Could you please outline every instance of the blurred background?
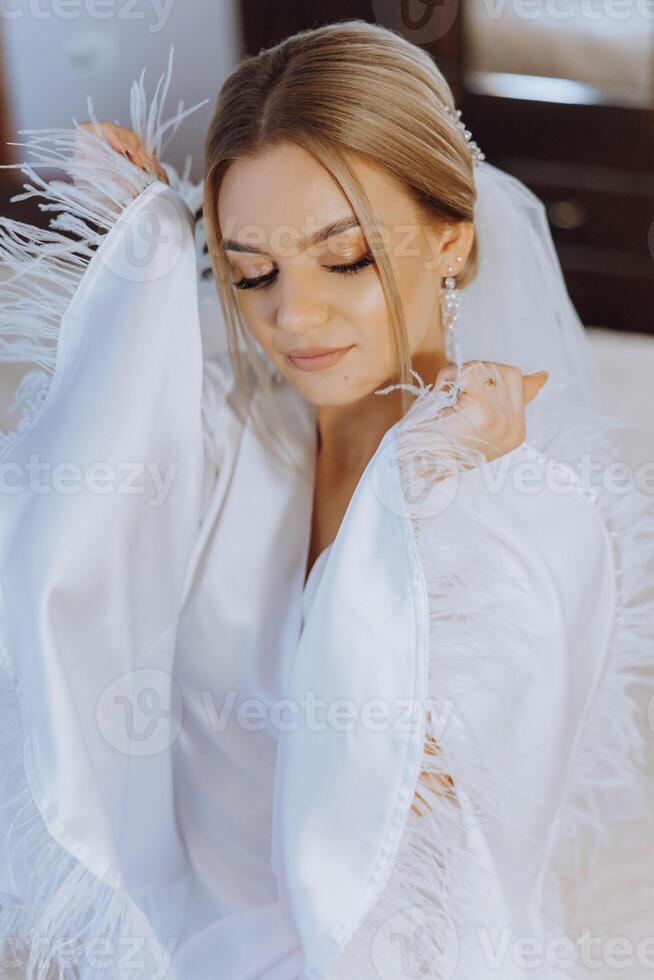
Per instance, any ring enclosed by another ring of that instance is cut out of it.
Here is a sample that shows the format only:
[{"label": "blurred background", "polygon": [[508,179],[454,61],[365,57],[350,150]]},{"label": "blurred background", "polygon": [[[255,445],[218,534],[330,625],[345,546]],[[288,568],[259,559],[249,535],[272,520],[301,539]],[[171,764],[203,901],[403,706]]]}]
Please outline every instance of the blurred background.
[{"label": "blurred background", "polygon": [[[432,54],[451,86],[463,119],[490,162],[518,176],[545,202],[554,239],[571,296],[597,352],[604,379],[607,408],[630,424],[622,436],[623,458],[635,468],[652,460],[654,433],[654,0],[270,0],[4,0],[0,6],[0,164],[23,160],[18,130],[63,126],[88,119],[88,95],[98,117],[129,125],[129,85],[145,67],[148,94],[165,69],[171,43],[176,47],[172,84],[165,109],[170,116],[182,98],[187,106],[208,97],[211,101],[182,124],[165,157],[180,170],[188,153],[193,155],[192,179],[201,180],[204,135],[221,82],[239,59],[302,29],[356,16],[395,29]],[[622,937],[635,945],[645,938],[652,943],[649,965],[637,961],[618,970],[604,961],[588,973],[603,980],[654,976],[654,853],[651,824],[643,817],[607,845],[593,874],[593,908],[580,907],[572,884],[567,906],[573,928],[589,923],[607,940]],[[48,218],[30,202],[9,204],[25,178],[17,171],[0,171],[0,213],[38,225]],[[0,367],[0,429],[14,426],[7,413],[10,396],[25,366]],[[651,757],[653,740],[643,699],[643,727]]]},{"label": "blurred background", "polygon": [[[164,70],[170,43],[175,43],[175,62],[169,108],[183,98],[187,106],[208,97],[212,101],[184,122],[168,153],[177,167],[188,152],[194,155],[193,179],[201,178],[204,133],[220,83],[242,54],[253,53],[298,30],[353,16],[395,28],[430,52],[449,81],[466,123],[491,162],[515,174],[544,199],[571,296],[585,323],[623,331],[654,332],[654,4],[648,0],[284,0],[85,0],[3,0],[0,12],[1,89],[0,163],[19,159],[20,148],[7,146],[20,129],[70,125],[71,117],[88,120],[87,97],[91,95],[98,117],[128,123],[128,86],[144,67],[151,84]],[[4,212],[12,192],[12,178],[3,172],[0,205]],[[41,220],[39,211],[25,220]]]}]

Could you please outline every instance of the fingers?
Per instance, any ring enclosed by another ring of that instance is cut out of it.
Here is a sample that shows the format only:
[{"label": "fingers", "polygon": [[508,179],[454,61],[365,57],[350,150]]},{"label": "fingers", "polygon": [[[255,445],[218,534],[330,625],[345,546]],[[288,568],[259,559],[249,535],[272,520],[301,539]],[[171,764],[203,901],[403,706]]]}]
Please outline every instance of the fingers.
[{"label": "fingers", "polygon": [[155,154],[148,154],[136,133],[129,129],[107,121],[98,121],[97,129],[91,122],[81,124],[81,128],[101,136],[107,142],[110,147],[140,168],[147,172],[153,173],[159,180],[169,183],[166,173],[160,165]]},{"label": "fingers", "polygon": [[[435,388],[450,381],[460,380],[465,386],[465,390],[461,392],[460,399],[470,400],[480,396],[485,400],[489,390],[495,392],[496,400],[502,402],[508,397],[515,407],[522,405],[522,391],[519,382],[521,376],[519,371],[512,366],[500,364],[495,362],[474,360],[462,363],[460,369],[454,364],[448,365],[438,371],[435,381]],[[492,387],[485,385],[491,377],[495,383]]]},{"label": "fingers", "polygon": [[440,369],[436,377],[434,387],[438,388],[447,381],[453,381],[459,378],[466,383],[466,391],[461,396],[478,393],[486,394],[481,387],[491,376],[496,380],[495,388],[502,389],[504,397],[508,396],[515,411],[532,401],[550,377],[546,370],[523,375],[519,369],[511,365],[487,361],[469,361],[462,364],[460,370],[456,364],[450,364]]},{"label": "fingers", "polygon": [[148,154],[137,136],[131,131],[127,131],[123,140],[124,144],[124,152],[128,159],[142,169],[146,171],[155,173],[155,175],[167,182],[167,177],[157,161],[155,154]]},{"label": "fingers", "polygon": [[437,388],[458,380],[464,387],[452,407],[441,409],[441,426],[444,431],[457,433],[477,442],[487,459],[506,453],[520,444],[526,436],[525,405],[534,398],[549,377],[546,371],[524,376],[516,366],[495,362],[478,360],[465,362],[459,368],[456,364],[447,365],[438,372],[435,383]]},{"label": "fingers", "polygon": [[523,376],[523,396],[524,404],[528,404],[536,396],[548,379],[549,375],[548,371],[540,371],[535,373]]},{"label": "fingers", "polygon": [[165,182],[168,182],[167,177],[156,158],[156,154],[148,154],[142,144],[139,138],[133,131],[121,128],[117,136],[117,141],[119,145],[119,152],[123,153],[130,161],[145,171],[154,173],[157,177]]}]

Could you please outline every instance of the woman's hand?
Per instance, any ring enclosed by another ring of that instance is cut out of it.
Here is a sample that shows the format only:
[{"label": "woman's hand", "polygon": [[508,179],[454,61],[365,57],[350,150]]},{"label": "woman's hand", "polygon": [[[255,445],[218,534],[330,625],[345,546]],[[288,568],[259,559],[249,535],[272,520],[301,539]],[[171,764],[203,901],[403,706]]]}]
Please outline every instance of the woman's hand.
[{"label": "woman's hand", "polygon": [[[524,441],[526,433],[525,406],[535,397],[547,380],[549,372],[543,371],[523,376],[520,370],[514,366],[488,361],[468,361],[461,365],[460,380],[466,388],[460,392],[456,405],[441,410],[438,416],[438,425],[443,434],[480,451],[488,462],[515,449]],[[439,371],[434,382],[433,391],[456,381],[458,372],[457,365],[449,365]]]},{"label": "woman's hand", "polygon": [[[102,137],[117,152],[123,155],[134,164],[144,170],[153,173],[156,177],[164,182],[169,183],[167,175],[160,165],[155,154],[147,154],[139,138],[132,130],[107,121],[98,121],[99,133],[92,121],[79,124],[81,129]],[[75,155],[83,156],[84,149],[79,140]]]}]

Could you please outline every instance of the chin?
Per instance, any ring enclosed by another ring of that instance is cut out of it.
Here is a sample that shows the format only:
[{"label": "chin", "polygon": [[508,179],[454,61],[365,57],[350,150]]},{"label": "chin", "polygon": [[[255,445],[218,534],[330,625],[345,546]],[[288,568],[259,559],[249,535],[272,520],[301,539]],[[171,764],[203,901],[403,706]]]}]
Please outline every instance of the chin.
[{"label": "chin", "polygon": [[353,379],[331,378],[326,375],[319,379],[316,377],[298,378],[285,374],[287,381],[309,402],[318,407],[336,407],[349,405],[359,401],[374,391],[379,385],[371,385],[369,380]]},{"label": "chin", "polygon": [[347,405],[359,400],[360,396],[355,391],[341,385],[335,386],[330,390],[330,386],[326,385],[321,389],[314,385],[298,385],[291,382],[296,390],[309,402],[317,407],[335,407]]}]

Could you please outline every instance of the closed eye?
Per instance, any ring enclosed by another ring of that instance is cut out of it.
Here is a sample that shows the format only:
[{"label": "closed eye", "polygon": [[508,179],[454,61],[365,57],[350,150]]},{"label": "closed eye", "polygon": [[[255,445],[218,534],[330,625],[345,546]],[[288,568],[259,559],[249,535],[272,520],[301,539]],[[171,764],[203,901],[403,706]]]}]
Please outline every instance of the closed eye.
[{"label": "closed eye", "polygon": [[[374,258],[371,253],[367,253],[364,257],[354,263],[344,264],[340,264],[326,267],[330,273],[348,274],[356,273],[375,262]],[[249,289],[267,285],[275,279],[278,270],[275,270],[265,275],[254,278],[243,278],[233,283],[234,287],[238,289]]]}]

